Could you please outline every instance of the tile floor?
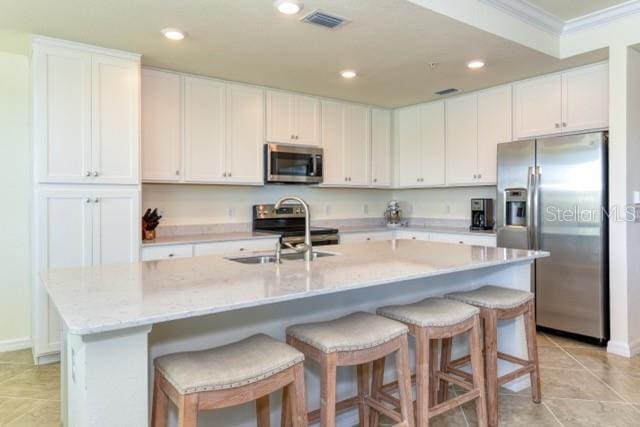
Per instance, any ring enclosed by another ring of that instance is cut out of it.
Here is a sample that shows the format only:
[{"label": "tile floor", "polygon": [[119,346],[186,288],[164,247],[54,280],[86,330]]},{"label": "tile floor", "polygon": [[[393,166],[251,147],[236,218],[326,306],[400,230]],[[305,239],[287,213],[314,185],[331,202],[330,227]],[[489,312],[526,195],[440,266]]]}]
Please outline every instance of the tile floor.
[{"label": "tile floor", "polygon": [[[503,388],[500,395],[500,426],[640,426],[640,356],[630,359],[610,355],[603,349],[560,337],[540,333],[538,337],[543,395],[543,401],[541,405],[532,404],[528,389],[515,394]],[[29,349],[7,353],[0,353],[0,426],[36,426],[40,427],[59,426],[59,365],[34,367]],[[460,410],[451,412],[435,419],[432,425],[437,427],[448,426],[458,426],[463,427],[476,425],[474,407],[469,404]]]}]

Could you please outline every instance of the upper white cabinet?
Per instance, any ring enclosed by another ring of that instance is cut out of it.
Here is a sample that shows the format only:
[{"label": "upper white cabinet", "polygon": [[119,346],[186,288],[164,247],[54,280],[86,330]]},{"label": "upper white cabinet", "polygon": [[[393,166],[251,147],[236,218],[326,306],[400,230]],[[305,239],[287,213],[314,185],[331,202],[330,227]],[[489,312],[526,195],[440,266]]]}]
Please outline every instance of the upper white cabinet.
[{"label": "upper white cabinet", "polygon": [[391,111],[374,108],[371,111],[371,184],[375,187],[387,187],[391,185]]},{"label": "upper white cabinet", "polygon": [[144,69],[143,74],[143,151],[145,159],[143,163],[143,180],[150,182],[173,182],[259,185],[263,183],[264,105],[264,91],[260,88],[223,82],[212,79],[181,75],[176,73]]},{"label": "upper white cabinet", "polygon": [[395,111],[394,119],[396,150],[396,174],[398,186],[408,187],[436,186],[445,184],[445,113],[443,101],[438,101],[426,104],[404,108]]},{"label": "upper white cabinet", "polygon": [[180,181],[183,175],[182,166],[182,77],[177,74],[149,69],[142,69],[142,180],[147,181]]},{"label": "upper white cabinet", "polygon": [[497,87],[487,90],[446,100],[446,121],[447,125],[446,134],[447,184],[456,185],[466,185],[491,184],[496,182],[496,175],[497,143],[507,142],[512,139],[512,116],[511,100],[512,94],[511,85]]},{"label": "upper white cabinet", "polygon": [[515,83],[514,88],[514,117],[515,135],[518,139],[603,128],[608,127],[608,63],[601,63],[585,67]]},{"label": "upper white cabinet", "polygon": [[138,184],[139,179],[140,56],[121,53],[101,53],[96,49],[85,49],[81,47],[65,47],[63,43],[36,40],[33,52],[34,80],[34,135],[36,144],[38,180],[46,183]]},{"label": "upper white cabinet", "polygon": [[324,142],[323,184],[328,185],[353,186],[368,186],[370,182],[370,169],[371,131],[370,112],[369,108],[355,105],[330,101],[322,101],[322,138]]},{"label": "upper white cabinet", "polygon": [[266,97],[266,138],[268,142],[283,143],[295,143],[309,145],[319,145],[321,132],[320,125],[320,101],[314,98],[285,92],[273,91],[268,91]]}]

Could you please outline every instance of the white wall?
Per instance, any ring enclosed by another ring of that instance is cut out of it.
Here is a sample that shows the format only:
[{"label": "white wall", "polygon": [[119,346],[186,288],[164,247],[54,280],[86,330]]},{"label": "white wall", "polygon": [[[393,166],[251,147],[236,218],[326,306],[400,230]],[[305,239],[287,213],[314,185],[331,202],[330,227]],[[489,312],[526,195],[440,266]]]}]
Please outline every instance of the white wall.
[{"label": "white wall", "polygon": [[2,203],[0,216],[0,351],[30,345],[30,255],[29,228],[31,185],[31,161],[29,131],[29,83],[30,79],[28,58],[26,56],[0,52],[0,183],[0,199]]},{"label": "white wall", "polygon": [[395,199],[399,200],[404,211],[411,217],[416,217],[438,219],[470,219],[470,198],[487,198],[496,199],[496,186],[486,186],[484,187],[460,187],[429,189],[399,190],[395,190],[393,194]]}]

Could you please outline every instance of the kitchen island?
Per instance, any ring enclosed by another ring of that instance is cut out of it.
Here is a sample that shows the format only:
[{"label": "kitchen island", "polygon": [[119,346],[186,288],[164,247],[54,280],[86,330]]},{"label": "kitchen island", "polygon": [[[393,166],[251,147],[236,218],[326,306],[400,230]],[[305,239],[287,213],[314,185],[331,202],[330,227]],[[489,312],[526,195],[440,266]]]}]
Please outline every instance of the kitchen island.
[{"label": "kitchen island", "polygon": [[[62,364],[62,410],[65,426],[148,426],[153,358],[172,352],[199,349],[225,344],[259,332],[283,339],[286,326],[295,323],[328,319],[359,310],[373,311],[382,305],[413,302],[423,298],[490,284],[525,290],[530,290],[532,262],[549,254],[542,252],[408,240],[385,241],[331,246],[318,251],[334,254],[308,263],[301,260],[286,260],[281,264],[246,264],[219,257],[203,257],[47,271],[40,276],[64,324]],[[500,327],[500,350],[524,357],[526,350],[522,321],[504,322]],[[253,412],[245,410],[231,409],[204,416],[221,425],[254,425]],[[307,388],[310,408],[318,407],[319,391],[316,367],[308,363]],[[338,379],[338,397],[352,393],[355,388],[351,372],[340,372]],[[353,422],[346,413],[337,424],[350,426]],[[464,344],[457,342],[453,353],[465,351]],[[278,414],[275,398],[272,406],[274,423]],[[511,387],[527,387],[528,378]],[[513,369],[506,364],[499,367],[501,371]]]}]

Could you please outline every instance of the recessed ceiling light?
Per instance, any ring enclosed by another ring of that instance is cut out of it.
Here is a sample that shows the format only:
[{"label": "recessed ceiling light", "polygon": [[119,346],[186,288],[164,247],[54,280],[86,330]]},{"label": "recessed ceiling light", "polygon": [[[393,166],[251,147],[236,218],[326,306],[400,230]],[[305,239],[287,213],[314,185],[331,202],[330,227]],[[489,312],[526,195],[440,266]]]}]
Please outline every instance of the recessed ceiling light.
[{"label": "recessed ceiling light", "polygon": [[303,6],[301,2],[297,0],[277,0],[274,4],[278,11],[284,14],[291,15],[297,14],[302,10]]},{"label": "recessed ceiling light", "polygon": [[357,76],[357,73],[353,70],[344,70],[340,73],[343,78],[347,79],[351,79]]},{"label": "recessed ceiling light", "polygon": [[162,30],[161,29],[161,33],[167,38],[171,40],[178,41],[184,39],[185,35],[186,34],[182,31],[178,29],[174,28],[166,28]]},{"label": "recessed ceiling light", "polygon": [[485,63],[481,60],[474,60],[467,63],[467,67],[470,69],[479,69],[485,66]]}]

